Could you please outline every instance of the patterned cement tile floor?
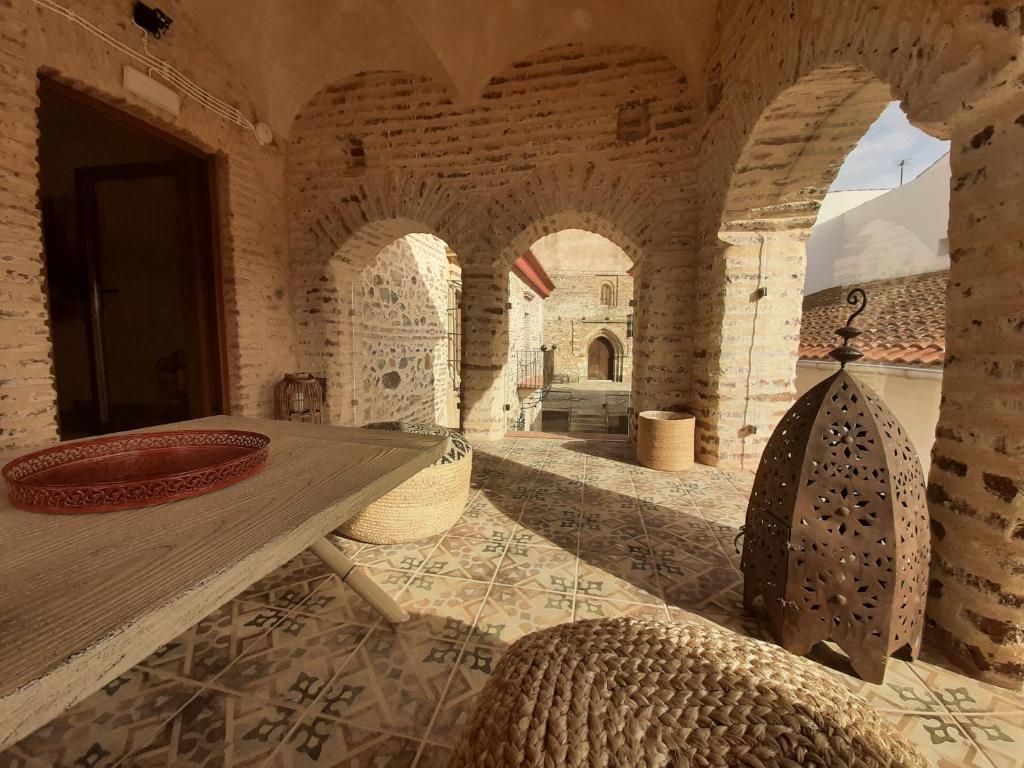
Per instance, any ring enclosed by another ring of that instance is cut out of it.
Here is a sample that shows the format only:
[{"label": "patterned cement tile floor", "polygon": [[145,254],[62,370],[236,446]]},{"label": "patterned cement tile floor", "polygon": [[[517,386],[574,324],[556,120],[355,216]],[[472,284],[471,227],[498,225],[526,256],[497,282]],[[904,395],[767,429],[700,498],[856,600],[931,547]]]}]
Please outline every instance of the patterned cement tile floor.
[{"label": "patterned cement tile floor", "polygon": [[[678,475],[651,471],[633,464],[627,443],[511,439],[477,448],[471,501],[462,519],[445,536],[404,546],[347,546],[413,616],[397,630],[383,623],[313,557],[305,554],[286,564],[92,696],[0,756],[0,767],[71,766],[437,766],[444,765],[478,691],[509,644],[529,631],[576,619],[630,615],[673,621],[709,620],[752,636],[766,636],[758,621],[741,615],[741,578],[733,542],[743,518],[752,475],[698,467]],[[883,686],[865,684],[836,670],[837,677],[868,700],[943,768],[1024,766],[1024,700],[1005,691],[980,684],[932,663],[892,661]]]}]

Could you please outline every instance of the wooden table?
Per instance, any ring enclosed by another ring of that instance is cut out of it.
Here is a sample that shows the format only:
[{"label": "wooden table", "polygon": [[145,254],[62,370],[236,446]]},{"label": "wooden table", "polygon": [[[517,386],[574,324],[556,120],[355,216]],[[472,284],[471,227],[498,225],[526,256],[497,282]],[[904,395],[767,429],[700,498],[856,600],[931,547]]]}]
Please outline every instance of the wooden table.
[{"label": "wooden table", "polygon": [[283,563],[310,547],[340,573],[351,568],[351,561],[333,559],[336,547],[326,552],[324,536],[367,505],[438,459],[446,449],[447,438],[221,416],[153,428],[227,428],[260,431],[271,437],[269,466],[260,474],[229,488],[187,500],[148,508],[93,515],[42,515],[14,509],[4,497],[0,504],[0,748],[12,744],[125,671]]}]

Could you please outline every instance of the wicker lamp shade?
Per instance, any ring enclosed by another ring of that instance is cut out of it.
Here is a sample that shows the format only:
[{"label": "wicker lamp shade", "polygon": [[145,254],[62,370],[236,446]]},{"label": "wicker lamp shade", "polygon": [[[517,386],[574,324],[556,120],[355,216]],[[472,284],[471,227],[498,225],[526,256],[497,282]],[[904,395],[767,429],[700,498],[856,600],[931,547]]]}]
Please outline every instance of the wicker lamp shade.
[{"label": "wicker lamp shade", "polygon": [[[743,548],[744,600],[748,608],[761,596],[775,637],[786,649],[803,656],[819,641],[833,640],[844,650],[858,674],[867,681],[882,682],[888,656],[907,645],[916,659],[923,629],[930,553],[929,524],[922,467],[908,435],[883,401],[845,369],[846,363],[861,357],[848,343],[859,332],[850,325],[858,311],[839,332],[845,343],[831,354],[842,363],[842,369],[804,394],[783,418],[765,447],[747,510]],[[850,304],[858,301],[851,291]]]},{"label": "wicker lamp shade", "polygon": [[323,388],[319,380],[310,373],[296,373],[287,375],[275,388],[275,415],[277,419],[319,424],[323,422],[324,401]]}]

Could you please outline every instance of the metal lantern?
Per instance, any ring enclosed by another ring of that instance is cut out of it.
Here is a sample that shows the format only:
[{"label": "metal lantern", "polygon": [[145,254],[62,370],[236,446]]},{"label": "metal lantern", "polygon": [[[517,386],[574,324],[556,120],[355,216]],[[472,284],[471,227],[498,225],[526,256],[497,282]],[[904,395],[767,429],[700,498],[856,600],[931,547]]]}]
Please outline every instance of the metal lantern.
[{"label": "metal lantern", "polygon": [[324,401],[322,383],[310,373],[295,373],[287,375],[275,388],[275,414],[277,419],[319,424],[323,422]]},{"label": "metal lantern", "polygon": [[930,547],[924,476],[918,456],[905,430],[882,400],[846,370],[846,364],[863,357],[849,342],[861,332],[851,325],[868,304],[864,291],[856,288],[847,295],[847,303],[860,306],[837,332],[844,342],[829,354],[840,363],[840,370],[804,394],[784,416],[766,446],[757,473],[746,516],[742,562],[745,604],[749,610],[758,596],[762,597],[775,639],[789,651],[804,656],[817,642],[832,640],[847,654],[854,669],[865,681],[882,682],[888,657],[908,645],[913,659],[919,652],[924,621]]}]

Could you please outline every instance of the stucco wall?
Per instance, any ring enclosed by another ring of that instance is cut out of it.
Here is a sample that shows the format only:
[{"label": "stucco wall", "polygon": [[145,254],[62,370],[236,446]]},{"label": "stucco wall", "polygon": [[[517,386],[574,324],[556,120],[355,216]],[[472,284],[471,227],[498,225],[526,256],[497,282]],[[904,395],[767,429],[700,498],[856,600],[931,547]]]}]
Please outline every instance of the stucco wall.
[{"label": "stucco wall", "polygon": [[[447,286],[449,270],[445,243],[434,236],[417,234],[403,237],[382,249],[373,263],[358,272],[351,284],[353,307],[349,339],[352,358],[352,423],[357,426],[380,420],[399,420],[430,423],[447,422],[448,395]],[[329,392],[341,397],[341,390],[328,382]]]},{"label": "stucco wall", "polygon": [[[889,407],[907,432],[917,451],[926,476],[931,468],[931,451],[935,441],[935,431],[938,420],[942,386],[942,371],[927,371],[881,366],[852,365],[848,368],[860,380],[876,392]],[[837,366],[833,364],[821,365],[807,361],[800,361],[796,367],[796,388],[798,397],[835,372]]]},{"label": "stucco wall", "polygon": [[807,262],[804,291],[809,294],[834,286],[854,284],[858,282],[941,270],[949,268],[949,253],[947,236],[951,171],[948,153],[913,180],[822,222],[815,224],[806,246]]}]

